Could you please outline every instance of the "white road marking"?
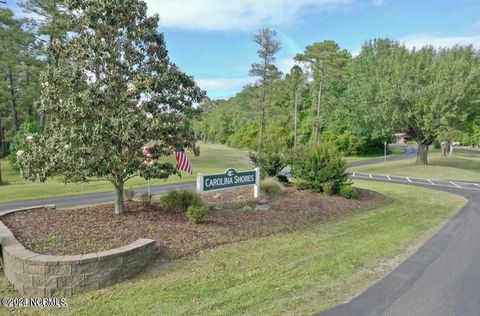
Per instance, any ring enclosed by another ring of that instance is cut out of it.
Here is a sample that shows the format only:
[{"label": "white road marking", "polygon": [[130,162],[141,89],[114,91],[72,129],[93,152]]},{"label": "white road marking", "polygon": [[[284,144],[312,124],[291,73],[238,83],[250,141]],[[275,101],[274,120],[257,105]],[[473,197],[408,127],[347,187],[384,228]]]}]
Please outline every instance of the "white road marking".
[{"label": "white road marking", "polygon": [[[458,182],[458,184],[452,181],[442,180],[437,180],[442,182],[440,183],[436,183],[436,179],[431,180],[426,178],[413,178],[416,180],[422,180],[428,182],[428,183],[416,181],[413,180],[409,177],[403,177],[397,176],[394,180],[390,175],[380,174],[362,173],[354,172],[351,177],[364,178],[362,179],[368,178],[373,180],[377,179],[378,180],[388,180],[392,182],[401,183],[408,183],[444,187],[456,188],[474,190],[480,190],[480,184],[476,183]],[[475,186],[475,188],[463,186],[464,185],[468,185]],[[382,176],[385,179],[381,179]]]},{"label": "white road marking", "polygon": [[460,186],[455,183],[451,181],[448,183],[450,183],[456,187],[459,188],[461,188],[461,186]]}]

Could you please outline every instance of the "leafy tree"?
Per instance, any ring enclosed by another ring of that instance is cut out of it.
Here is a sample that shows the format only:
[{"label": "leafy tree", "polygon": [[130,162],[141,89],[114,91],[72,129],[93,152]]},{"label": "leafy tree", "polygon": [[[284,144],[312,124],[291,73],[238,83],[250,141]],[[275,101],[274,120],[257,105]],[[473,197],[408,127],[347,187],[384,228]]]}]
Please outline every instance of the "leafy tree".
[{"label": "leafy tree", "polygon": [[39,77],[39,73],[43,66],[43,61],[36,59],[39,54],[38,45],[33,34],[25,30],[25,21],[21,19],[15,19],[11,10],[0,8],[0,37],[1,41],[0,52],[0,111],[10,119],[12,125],[5,125],[7,132],[4,136],[11,138],[15,132],[20,131],[21,122],[35,120],[35,115],[33,109],[33,104],[40,94]]},{"label": "leafy tree", "polygon": [[[171,154],[177,144],[191,149],[198,155],[198,150],[189,120],[196,112],[192,105],[202,100],[205,94],[196,85],[192,77],[188,76],[169,60],[163,35],[157,32],[159,16],[147,17],[147,6],[142,0],[67,0],[68,29],[73,30],[67,41],[54,40],[50,48],[52,56],[61,62],[49,65],[42,78],[41,108],[53,113],[43,133],[34,134],[32,138],[23,140],[27,149],[17,153],[22,174],[26,179],[45,181],[50,175],[63,174],[66,182],[75,181],[86,181],[91,177],[103,178],[111,182],[116,190],[115,214],[124,214],[124,202],[123,191],[125,181],[138,175],[165,178],[176,171],[168,164],[155,164],[151,167],[144,164],[142,146],[151,145],[151,153],[154,159]],[[148,167],[157,169],[148,171]]]},{"label": "leafy tree", "polygon": [[349,87],[349,95],[352,99],[352,105],[361,116],[377,122],[376,126],[381,125],[408,133],[418,144],[417,164],[426,166],[429,145],[435,140],[441,131],[453,129],[461,129],[466,122],[470,121],[479,109],[480,97],[480,87],[478,83],[480,79],[479,53],[470,46],[466,47],[457,46],[450,49],[435,49],[431,47],[410,50],[389,39],[382,39],[365,43],[360,54],[353,62]]},{"label": "leafy tree", "polygon": [[285,82],[287,86],[287,91],[283,92],[287,95],[287,100],[284,100],[286,104],[293,103],[293,129],[294,147],[296,147],[298,143],[298,131],[299,109],[302,92],[305,91],[306,85],[306,77],[304,73],[301,68],[297,64],[291,68],[290,73],[285,76]]},{"label": "leafy tree", "polygon": [[[29,18],[25,21],[29,24],[35,35],[42,43],[42,53],[48,64],[54,63],[58,66],[59,59],[54,55],[50,53],[49,48],[55,40],[64,40],[68,31],[67,26],[67,14],[65,14],[66,6],[64,0],[26,0],[19,5],[29,14]],[[45,128],[46,116],[47,115],[43,109],[40,113],[40,127],[42,130]]]},{"label": "leafy tree", "polygon": [[266,121],[265,104],[267,95],[267,91],[272,82],[280,77],[281,73],[274,64],[276,58],[275,56],[281,47],[279,42],[275,40],[276,32],[268,28],[265,28],[260,30],[252,36],[252,41],[259,45],[260,47],[257,51],[258,55],[262,62],[252,64],[251,68],[249,72],[250,76],[259,77],[259,82],[262,88],[260,102],[260,120],[259,143],[260,148],[262,145]]},{"label": "leafy tree", "polygon": [[314,125],[314,143],[318,141],[320,126],[320,120],[321,106],[324,90],[327,84],[341,80],[343,76],[344,70],[351,58],[349,52],[341,48],[336,42],[329,40],[324,41],[315,43],[306,47],[304,53],[296,55],[295,60],[306,64],[317,87],[316,98],[317,102],[316,107],[316,117]]}]

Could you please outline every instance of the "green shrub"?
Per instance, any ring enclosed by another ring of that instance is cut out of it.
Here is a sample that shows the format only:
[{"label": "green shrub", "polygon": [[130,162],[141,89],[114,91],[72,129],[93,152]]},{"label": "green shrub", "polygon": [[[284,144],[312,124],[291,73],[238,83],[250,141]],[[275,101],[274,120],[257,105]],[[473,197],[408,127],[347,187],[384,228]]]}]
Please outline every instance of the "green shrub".
[{"label": "green shrub", "polygon": [[350,185],[341,185],[339,188],[339,195],[345,198],[350,199],[355,198],[358,196],[358,192],[355,188]]},{"label": "green shrub", "polygon": [[264,180],[262,180],[260,185],[260,189],[262,193],[269,197],[275,197],[281,195],[284,191],[285,189],[282,183],[281,183],[274,178],[268,178]]},{"label": "green shrub", "polygon": [[209,209],[207,205],[202,201],[201,202],[197,202],[191,205],[187,208],[187,216],[189,219],[191,223],[196,224],[201,223],[204,217],[208,212]]},{"label": "green shrub", "polygon": [[334,193],[338,192],[338,188],[342,185],[348,183],[347,163],[335,146],[328,144],[322,144],[314,146],[305,146],[297,149],[291,165],[295,181],[300,189],[306,189],[315,192],[322,192],[326,191]]},{"label": "green shrub", "polygon": [[252,125],[254,126],[249,126],[234,133],[234,134],[230,135],[226,143],[229,147],[238,148],[249,149],[254,148],[259,129],[258,126]]},{"label": "green shrub", "polygon": [[259,167],[261,170],[261,177],[274,177],[284,168],[289,164],[289,154],[288,150],[284,147],[280,145],[271,143],[267,143],[262,146],[261,150],[254,152],[249,152],[249,157],[255,167]]},{"label": "green shrub", "polygon": [[328,181],[323,184],[323,193],[327,194],[328,195],[333,195],[335,193],[336,189],[336,184],[332,181]]},{"label": "green shrub", "polygon": [[202,203],[203,201],[201,197],[195,192],[191,190],[183,190],[179,191],[175,190],[172,190],[160,198],[160,203],[163,208],[170,211],[177,212],[187,212],[188,207],[196,203]]},{"label": "green shrub", "polygon": [[132,201],[135,195],[135,193],[133,189],[129,188],[124,190],[124,197],[126,201]]},{"label": "green shrub", "polygon": [[358,155],[361,151],[365,144],[365,139],[361,137],[357,137],[352,134],[347,132],[342,134],[338,134],[328,131],[322,134],[320,138],[320,142],[324,144],[326,143],[334,146],[346,156],[353,156]]},{"label": "green shrub", "polygon": [[139,198],[142,203],[146,205],[150,205],[152,201],[153,195],[146,192],[145,192],[141,194]]}]

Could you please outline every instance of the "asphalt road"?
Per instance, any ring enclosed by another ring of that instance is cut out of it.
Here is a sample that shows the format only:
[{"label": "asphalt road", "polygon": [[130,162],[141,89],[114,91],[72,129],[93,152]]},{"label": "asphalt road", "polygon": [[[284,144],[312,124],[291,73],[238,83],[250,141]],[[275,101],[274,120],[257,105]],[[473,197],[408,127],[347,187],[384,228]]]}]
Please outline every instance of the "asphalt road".
[{"label": "asphalt road", "polygon": [[[94,193],[71,195],[59,197],[55,197],[3,203],[0,204],[0,214],[4,211],[29,207],[55,204],[58,208],[71,207],[83,205],[103,203],[111,201],[114,201],[115,196],[115,192],[104,192],[102,193]],[[178,189],[195,188],[195,182],[191,182],[189,183],[167,185],[151,187],[151,194],[161,194],[173,189]],[[387,160],[390,161],[398,160],[410,157],[416,155],[416,147],[406,147],[406,152],[402,154],[393,156],[387,156]],[[350,166],[359,166],[368,164],[381,163],[384,161],[382,157],[373,159],[351,163]],[[144,188],[135,190],[136,194],[148,191]]]},{"label": "asphalt road", "polygon": [[[373,315],[406,316],[410,315],[427,316],[480,315],[480,191],[471,189],[441,186],[433,187],[429,184],[403,183],[409,185],[413,185],[426,187],[453,193],[466,197],[469,201],[459,212],[413,255],[404,262],[388,275],[356,297],[346,303],[318,315],[324,316],[354,316]],[[374,181],[383,181],[378,179],[364,179]]]},{"label": "asphalt road", "polygon": [[[74,195],[65,196],[21,201],[0,204],[0,216],[1,213],[9,210],[29,207],[55,204],[59,208],[71,207],[91,204],[95,204],[109,202],[113,202],[115,198],[115,192],[107,192],[105,193],[94,193]],[[195,188],[195,183],[190,182],[188,183],[178,184],[161,186],[151,187],[151,194],[161,194],[173,189],[180,189]],[[142,193],[148,190],[145,188],[135,190],[136,193]]]},{"label": "asphalt road", "polygon": [[[406,146],[405,148],[405,152],[399,155],[387,156],[387,161],[396,161],[408,158],[415,157],[417,152],[417,148],[414,146]],[[378,157],[380,158],[375,158],[371,159],[352,162],[348,165],[351,167],[363,166],[368,165],[380,163],[384,163],[384,157]]]}]

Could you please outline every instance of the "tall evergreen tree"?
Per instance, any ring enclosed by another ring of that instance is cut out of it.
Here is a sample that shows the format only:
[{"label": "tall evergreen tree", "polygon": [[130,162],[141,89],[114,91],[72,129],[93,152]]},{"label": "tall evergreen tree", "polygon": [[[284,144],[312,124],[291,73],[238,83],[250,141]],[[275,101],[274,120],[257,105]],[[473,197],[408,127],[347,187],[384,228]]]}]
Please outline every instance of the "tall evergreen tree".
[{"label": "tall evergreen tree", "polygon": [[280,43],[275,38],[277,34],[276,32],[268,28],[260,29],[260,30],[252,36],[252,41],[259,45],[260,47],[257,51],[258,55],[262,62],[252,64],[251,68],[249,72],[250,76],[258,77],[262,90],[261,89],[260,106],[260,119],[259,142],[260,149],[263,142],[266,120],[266,100],[269,87],[276,79],[280,78],[281,73],[273,63],[276,61],[276,55],[281,48]]},{"label": "tall evergreen tree", "polygon": [[[58,66],[59,59],[53,54],[49,50],[55,40],[64,40],[68,31],[67,26],[67,18],[65,1],[61,0],[26,0],[20,4],[29,15],[27,21],[31,28],[35,33],[36,37],[42,42],[42,53],[48,64],[55,64]],[[39,124],[42,131],[45,127],[46,118],[47,114],[44,109],[41,108]]]},{"label": "tall evergreen tree", "polygon": [[316,118],[314,124],[314,143],[318,141],[321,124],[320,120],[322,101],[326,84],[340,80],[351,57],[348,51],[340,48],[340,47],[336,42],[329,40],[315,43],[306,47],[304,53],[296,55],[295,60],[306,64],[312,76],[317,88],[316,93]]},{"label": "tall evergreen tree", "polygon": [[25,20],[21,19],[15,19],[12,11],[8,9],[0,9],[0,108],[10,119],[12,125],[5,125],[7,128],[7,137],[11,138],[15,132],[19,132],[22,122],[34,119],[35,115],[33,109],[33,104],[40,94],[39,75],[44,62],[36,58],[40,55],[38,44],[33,34],[26,30],[25,25]]}]

